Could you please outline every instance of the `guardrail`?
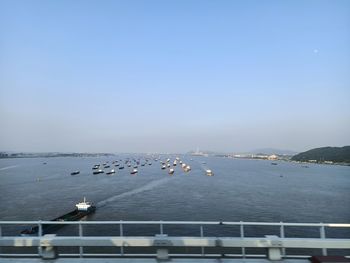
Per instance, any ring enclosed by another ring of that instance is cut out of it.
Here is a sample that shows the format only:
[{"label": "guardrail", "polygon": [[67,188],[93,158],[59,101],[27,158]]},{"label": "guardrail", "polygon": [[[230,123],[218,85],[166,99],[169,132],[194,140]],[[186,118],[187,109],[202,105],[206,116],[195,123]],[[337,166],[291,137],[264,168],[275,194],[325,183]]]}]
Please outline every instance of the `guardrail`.
[{"label": "guardrail", "polygon": [[[215,257],[219,256],[234,257],[266,257],[272,260],[277,260],[283,258],[306,258],[312,255],[289,255],[286,253],[287,249],[303,248],[310,249],[322,249],[322,255],[327,255],[327,249],[339,249],[350,250],[350,236],[346,235],[345,238],[327,238],[326,233],[326,228],[335,228],[350,229],[350,224],[314,223],[288,223],[280,222],[276,223],[258,222],[182,221],[65,221],[0,221],[0,247],[38,247],[38,253],[34,254],[0,253],[0,257],[9,257],[40,256],[44,258],[54,258],[58,256],[73,257],[123,257],[127,256],[142,257],[150,256],[165,259],[169,257]],[[84,236],[84,226],[89,225],[112,225],[119,228],[119,236]],[[34,225],[38,226],[38,236],[2,236],[2,229],[10,225],[22,226],[25,225]],[[78,236],[69,236],[43,235],[43,225],[76,225],[78,228]],[[191,236],[186,237],[180,236],[167,236],[163,228],[168,225],[179,226],[187,225],[198,226],[199,237]],[[159,225],[159,232],[152,236],[127,236],[123,228],[128,225]],[[234,226],[239,227],[239,236],[233,237],[228,234],[222,237],[205,236],[205,227],[214,225],[219,226]],[[319,228],[319,237],[315,238],[304,238],[286,237],[286,228],[292,227]],[[275,235],[265,235],[258,237],[245,237],[245,229],[248,226],[260,226],[258,227],[270,226],[278,228],[279,236]],[[120,253],[100,254],[102,253],[84,253],[84,247],[120,247]],[[235,254],[220,254],[206,253],[205,248],[240,248],[241,253]],[[156,253],[147,254],[133,253],[124,253],[124,247],[130,248],[131,247],[155,247]],[[169,249],[174,248],[183,248],[185,247],[193,247],[200,248],[201,253],[189,254],[177,253],[169,254]],[[56,247],[79,247],[79,253],[58,254]],[[250,254],[246,253],[246,248],[266,248],[267,254]]]}]

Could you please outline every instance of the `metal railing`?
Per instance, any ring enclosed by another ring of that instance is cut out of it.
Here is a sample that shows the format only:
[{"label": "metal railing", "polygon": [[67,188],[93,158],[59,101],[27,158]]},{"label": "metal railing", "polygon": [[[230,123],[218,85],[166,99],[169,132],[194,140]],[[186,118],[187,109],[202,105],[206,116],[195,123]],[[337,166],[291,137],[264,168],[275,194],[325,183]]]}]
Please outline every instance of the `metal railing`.
[{"label": "metal railing", "polygon": [[[131,256],[136,257],[159,256],[159,251],[173,257],[215,257],[219,256],[248,258],[253,257],[264,257],[297,258],[306,258],[312,255],[297,255],[287,254],[287,249],[321,249],[323,255],[328,255],[328,249],[343,249],[348,253],[350,249],[350,224],[312,223],[288,223],[280,222],[276,223],[260,222],[183,221],[60,221],[0,221],[0,248],[11,247],[38,247],[38,253],[25,254],[19,253],[0,253],[0,257],[28,257],[43,256],[43,249],[58,247],[79,247],[79,253],[62,253],[58,256],[69,257],[118,257]],[[78,231],[78,236],[65,236],[43,235],[43,229],[45,225],[77,225]],[[114,227],[119,229],[119,235],[103,236],[84,236],[84,226],[101,225]],[[139,226],[141,225],[158,225],[160,231],[152,236],[129,236],[124,229],[127,226]],[[34,236],[3,235],[3,228],[10,226],[25,226],[34,225],[38,227],[38,234]],[[198,226],[198,236],[167,236],[164,228],[171,225],[176,227],[185,226]],[[319,237],[305,237],[299,238],[287,237],[286,230],[291,227],[319,228]],[[229,230],[223,237],[205,236],[205,230],[210,226],[238,227],[240,233],[233,237]],[[267,231],[262,236],[247,237],[246,228],[251,226],[258,227],[272,227],[277,228],[278,235],[268,235]],[[119,247],[119,253],[84,253],[84,247]],[[125,253],[125,247],[149,247],[154,247],[158,253]],[[327,238],[326,233],[327,228],[339,228],[347,231],[342,238]],[[178,253],[168,254],[168,248],[183,248],[194,247],[200,249],[200,253]],[[239,248],[241,253],[207,253],[205,248]],[[249,248],[266,248],[267,254],[250,254],[245,251]]]}]

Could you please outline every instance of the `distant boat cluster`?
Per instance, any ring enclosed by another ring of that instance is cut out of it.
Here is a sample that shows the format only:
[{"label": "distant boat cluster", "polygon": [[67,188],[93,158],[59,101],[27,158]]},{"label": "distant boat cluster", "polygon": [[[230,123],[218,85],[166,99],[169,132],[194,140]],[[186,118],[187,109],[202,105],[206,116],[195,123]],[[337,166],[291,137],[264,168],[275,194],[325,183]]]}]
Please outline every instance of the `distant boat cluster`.
[{"label": "distant boat cluster", "polygon": [[[178,157],[172,160],[168,158],[162,161],[160,157],[158,158],[129,158],[116,160],[111,162],[107,161],[101,164],[95,164],[92,168],[92,174],[96,175],[100,174],[113,175],[116,173],[116,169],[122,170],[126,168],[130,169],[130,174],[133,175],[137,174],[139,172],[138,169],[139,167],[150,166],[154,163],[160,163],[160,169],[167,171],[168,175],[173,175],[175,172],[175,167],[178,167],[183,170],[186,174],[192,170],[191,166],[183,161]],[[205,172],[207,176],[213,176],[214,174],[211,170],[207,169]],[[72,176],[80,174],[79,170],[71,172]],[[190,160],[193,161],[193,159]]]}]

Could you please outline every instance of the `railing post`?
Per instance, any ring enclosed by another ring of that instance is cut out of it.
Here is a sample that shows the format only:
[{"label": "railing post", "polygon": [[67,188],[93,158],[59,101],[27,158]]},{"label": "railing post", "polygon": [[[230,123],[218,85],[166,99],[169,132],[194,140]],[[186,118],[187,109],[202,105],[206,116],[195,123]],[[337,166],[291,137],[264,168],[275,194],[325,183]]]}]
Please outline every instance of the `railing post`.
[{"label": "railing post", "polygon": [[[200,236],[203,237],[204,237],[204,232],[203,225],[200,225]],[[204,247],[201,247],[201,253],[202,257],[205,257],[205,251]]]},{"label": "railing post", "polygon": [[163,235],[163,225],[161,220],[160,223],[160,234]]},{"label": "railing post", "polygon": [[[0,224],[0,239],[2,236],[2,227]],[[2,252],[2,247],[0,247],[0,255]]]},{"label": "railing post", "polygon": [[[120,220],[120,225],[119,223],[120,229],[120,236],[123,237],[123,227],[122,220]],[[120,255],[123,256],[124,256],[124,254],[123,243],[120,248]]]},{"label": "railing post", "polygon": [[[39,220],[38,225],[38,237],[41,238],[43,233],[42,227],[41,220]],[[40,244],[38,248],[38,253],[41,258],[42,255],[42,248]]]},{"label": "railing post", "polygon": [[[285,238],[285,231],[283,222],[280,222],[280,236],[281,238]],[[282,256],[285,257],[286,255],[286,249],[284,248],[282,248]]]},{"label": "railing post", "polygon": [[[81,223],[79,223],[79,237],[82,237],[83,235],[83,227]],[[84,253],[83,251],[83,247],[81,245],[79,248],[79,257],[82,258]]]},{"label": "railing post", "polygon": [[[240,236],[243,240],[244,236],[244,226],[242,221],[240,221]],[[245,247],[242,247],[241,249],[242,253],[242,257],[245,258],[246,254],[245,249]]]},{"label": "railing post", "polygon": [[[320,227],[320,237],[321,239],[325,239],[326,238],[326,234],[324,225],[322,224]],[[322,254],[323,256],[327,256],[327,248],[322,248]]]}]

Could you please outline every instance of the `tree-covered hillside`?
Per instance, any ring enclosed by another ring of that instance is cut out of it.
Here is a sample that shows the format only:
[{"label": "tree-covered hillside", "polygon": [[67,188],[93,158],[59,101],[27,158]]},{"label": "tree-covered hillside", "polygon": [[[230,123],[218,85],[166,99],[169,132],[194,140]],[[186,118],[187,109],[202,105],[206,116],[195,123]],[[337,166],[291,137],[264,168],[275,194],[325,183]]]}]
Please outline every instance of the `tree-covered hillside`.
[{"label": "tree-covered hillside", "polygon": [[338,163],[350,163],[350,146],[345,146],[343,147],[325,147],[312,149],[308,151],[300,153],[292,157],[292,160],[299,161],[303,161],[316,160],[319,162],[330,161]]}]

